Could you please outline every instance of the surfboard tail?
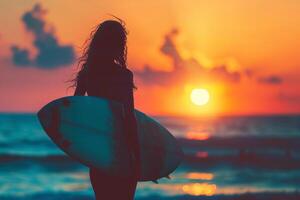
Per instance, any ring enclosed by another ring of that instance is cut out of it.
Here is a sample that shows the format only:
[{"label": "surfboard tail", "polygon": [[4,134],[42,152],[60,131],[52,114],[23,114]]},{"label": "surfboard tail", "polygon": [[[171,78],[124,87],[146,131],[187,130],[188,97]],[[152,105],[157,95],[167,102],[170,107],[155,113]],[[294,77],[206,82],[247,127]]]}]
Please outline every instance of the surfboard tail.
[{"label": "surfboard tail", "polygon": [[170,175],[166,175],[168,176],[164,176],[166,177],[164,178],[171,179]]}]

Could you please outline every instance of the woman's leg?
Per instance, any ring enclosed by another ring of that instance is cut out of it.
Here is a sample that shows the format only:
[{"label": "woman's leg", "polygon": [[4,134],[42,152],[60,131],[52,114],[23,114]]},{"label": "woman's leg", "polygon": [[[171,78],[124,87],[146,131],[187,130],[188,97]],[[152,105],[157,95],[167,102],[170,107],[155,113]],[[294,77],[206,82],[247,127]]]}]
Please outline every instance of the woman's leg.
[{"label": "woman's leg", "polygon": [[130,200],[134,199],[134,196],[137,184],[137,181],[133,179],[127,178],[129,179],[118,178],[120,177],[109,176],[99,170],[94,168],[90,168],[90,178],[91,182],[96,198],[96,200]]}]

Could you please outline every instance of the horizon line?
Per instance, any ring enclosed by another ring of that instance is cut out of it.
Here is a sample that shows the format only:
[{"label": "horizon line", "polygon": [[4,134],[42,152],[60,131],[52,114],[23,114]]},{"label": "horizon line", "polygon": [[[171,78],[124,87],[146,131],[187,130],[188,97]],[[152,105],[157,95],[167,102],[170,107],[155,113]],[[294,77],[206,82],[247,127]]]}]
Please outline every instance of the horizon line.
[{"label": "horizon line", "polygon": [[[247,114],[243,113],[244,114],[217,114],[213,115],[209,114],[205,115],[205,114],[195,115],[191,115],[173,114],[146,114],[152,117],[167,117],[186,118],[209,118],[228,117],[266,117],[275,116],[273,117],[280,116],[300,116],[300,112],[298,113],[251,113]],[[17,114],[23,115],[21,114],[26,114],[30,115],[37,114],[37,112],[18,111],[0,111],[0,114],[14,114],[19,115]]]}]

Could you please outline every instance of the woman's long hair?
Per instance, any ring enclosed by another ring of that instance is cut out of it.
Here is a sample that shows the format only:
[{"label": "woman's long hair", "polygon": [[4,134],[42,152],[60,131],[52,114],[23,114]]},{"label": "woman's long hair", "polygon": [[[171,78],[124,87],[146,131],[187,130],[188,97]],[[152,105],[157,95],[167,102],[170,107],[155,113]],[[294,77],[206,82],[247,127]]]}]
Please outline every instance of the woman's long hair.
[{"label": "woman's long hair", "polygon": [[90,36],[86,42],[85,42],[82,55],[79,59],[78,64],[79,70],[77,73],[75,78],[70,81],[73,82],[73,87],[76,87],[79,79],[85,74],[89,71],[93,71],[93,67],[105,71],[105,67],[108,67],[107,63],[115,63],[123,67],[127,68],[127,30],[126,32],[125,24],[121,19],[117,18],[117,20],[107,20],[101,23],[91,32]]}]

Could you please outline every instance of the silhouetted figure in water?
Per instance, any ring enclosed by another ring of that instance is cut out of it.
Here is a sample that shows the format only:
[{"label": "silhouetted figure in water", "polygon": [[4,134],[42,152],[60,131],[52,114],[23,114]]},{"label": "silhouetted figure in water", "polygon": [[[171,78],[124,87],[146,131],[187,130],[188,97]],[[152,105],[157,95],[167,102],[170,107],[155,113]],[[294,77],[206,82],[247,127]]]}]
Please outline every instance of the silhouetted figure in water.
[{"label": "silhouetted figure in water", "polygon": [[76,88],[74,95],[85,95],[102,97],[123,103],[125,112],[125,133],[129,143],[130,149],[132,153],[132,161],[134,168],[134,175],[129,178],[122,178],[106,174],[95,168],[90,168],[90,178],[95,194],[97,200],[111,200],[133,199],[137,183],[137,179],[140,173],[140,156],[137,132],[137,127],[134,112],[134,107],[133,90],[135,87],[133,81],[133,73],[127,67],[126,61],[127,55],[127,48],[126,44],[127,38],[127,33],[122,21],[108,20],[102,23],[95,29],[83,54],[79,62],[81,69],[74,80]]}]

